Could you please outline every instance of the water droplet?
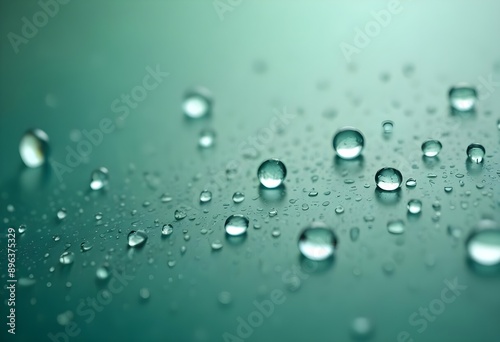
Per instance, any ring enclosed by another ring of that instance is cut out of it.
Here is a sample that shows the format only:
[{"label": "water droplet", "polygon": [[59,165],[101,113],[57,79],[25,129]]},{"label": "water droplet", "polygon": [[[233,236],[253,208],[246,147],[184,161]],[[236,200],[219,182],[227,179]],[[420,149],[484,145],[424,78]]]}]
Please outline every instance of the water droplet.
[{"label": "water droplet", "polygon": [[406,182],[406,186],[410,188],[412,188],[416,186],[417,184],[416,180],[413,178],[408,178],[408,180]]},{"label": "water droplet", "polygon": [[353,242],[358,240],[360,233],[360,231],[358,227],[353,227],[352,229],[351,227],[349,234],[350,232],[350,237]]},{"label": "water droplet", "polygon": [[357,317],[352,321],[351,326],[351,333],[352,337],[356,340],[366,340],[372,336],[374,328],[372,323],[368,318],[364,317]]},{"label": "water droplet", "polygon": [[182,106],[184,111],[185,115],[191,118],[195,119],[207,116],[211,113],[213,100],[212,96],[209,90],[205,88],[201,87],[194,87],[186,92]]},{"label": "water droplet", "polygon": [[76,255],[72,252],[70,251],[66,251],[62,253],[59,259],[59,262],[64,265],[68,265],[73,263],[75,256]]},{"label": "water droplet", "polygon": [[471,161],[474,163],[482,163],[484,159],[485,154],[485,150],[484,146],[481,145],[476,143],[473,143],[468,146],[466,151],[469,159]]},{"label": "water droplet", "polygon": [[241,192],[235,192],[232,197],[233,202],[236,203],[240,203],[244,201],[245,197],[245,195]]},{"label": "water droplet", "polygon": [[303,211],[305,211],[309,209],[309,208],[308,204],[304,203],[301,207]]},{"label": "water droplet", "polygon": [[26,225],[22,224],[18,227],[18,230],[19,234],[23,234],[26,230],[27,229]]},{"label": "water droplet", "polygon": [[469,258],[476,263],[483,266],[496,266],[500,264],[500,225],[495,221],[487,219],[482,219],[477,225],[477,226],[470,234],[466,242],[467,250]]},{"label": "water droplet", "polygon": [[216,251],[221,249],[223,246],[223,245],[220,240],[214,240],[211,244],[211,246],[212,250]]},{"label": "water droplet", "polygon": [[232,299],[231,293],[230,293],[226,291],[222,291],[218,296],[218,300],[221,304],[225,305],[229,305],[231,303]]},{"label": "water droplet", "polygon": [[313,222],[302,231],[299,237],[298,246],[302,255],[311,260],[325,260],[333,256],[337,243],[337,238],[333,230],[328,227],[323,223],[319,222]]},{"label": "water droplet", "polygon": [[103,265],[103,266],[98,267],[96,270],[96,276],[98,280],[106,280],[109,278],[110,274],[108,267]]},{"label": "water droplet", "polygon": [[445,186],[444,189],[444,191],[448,193],[452,192],[453,188],[454,187],[449,186]]},{"label": "water droplet", "polygon": [[97,220],[101,220],[103,218],[103,214],[100,212],[99,212],[95,214],[95,219]]},{"label": "water droplet", "polygon": [[174,218],[177,220],[181,220],[185,218],[188,215],[185,212],[185,211],[178,209],[179,210],[175,210],[174,214]]},{"label": "water droplet", "polygon": [[247,230],[249,225],[249,220],[248,218],[244,216],[239,214],[235,214],[228,217],[225,222],[225,230],[228,235],[234,236],[238,236],[246,233]]},{"label": "water droplet", "polygon": [[203,190],[200,194],[200,202],[202,203],[206,203],[210,201],[211,201],[212,197],[212,193],[208,190]]},{"label": "water droplet", "polygon": [[383,133],[388,135],[392,133],[394,125],[392,121],[388,120],[382,122]]},{"label": "water droplet", "polygon": [[458,227],[451,225],[450,224],[447,228],[447,231],[450,236],[456,239],[460,238],[462,234],[462,230]]},{"label": "water droplet", "polygon": [[392,220],[387,223],[387,227],[388,231],[392,234],[401,234],[403,233],[405,229],[405,225],[403,221],[401,220]]},{"label": "water droplet", "polygon": [[131,247],[140,247],[145,244],[146,241],[148,237],[146,233],[142,231],[136,231],[132,230],[128,235],[127,240],[128,238],[128,245]]},{"label": "water droplet", "polygon": [[426,140],[421,146],[422,151],[425,157],[434,157],[438,155],[442,148],[442,145],[440,141],[436,140]]},{"label": "water droplet", "polygon": [[347,127],[338,131],[335,135],[333,139],[333,147],[339,157],[343,159],[351,159],[355,158],[360,155],[363,149],[364,145],[364,138],[361,132],[354,128]]},{"label": "water droplet", "polygon": [[161,195],[160,199],[162,203],[167,203],[171,201],[172,201],[172,197],[169,195],[165,193]]},{"label": "water droplet", "polygon": [[344,212],[344,208],[343,207],[339,205],[339,207],[338,205],[335,209],[335,212],[338,214],[342,214]]},{"label": "water droplet", "polygon": [[420,200],[416,199],[412,199],[408,202],[407,206],[408,212],[412,214],[417,214],[421,213],[422,207],[422,203]]},{"label": "water droplet", "polygon": [[60,240],[60,236],[56,235],[54,235],[53,238],[53,240],[57,242],[58,241]]},{"label": "water droplet", "polygon": [[172,234],[173,230],[173,226],[170,224],[164,224],[161,231],[162,236],[168,236]]},{"label": "water droplet", "polygon": [[277,210],[273,208],[270,212],[269,210],[269,217],[273,217],[277,215],[278,213],[278,211]]},{"label": "water droplet", "polygon": [[92,172],[90,186],[92,190],[99,190],[105,187],[108,183],[109,177],[107,168],[103,167],[100,167]]},{"label": "water droplet", "polygon": [[280,232],[279,228],[274,228],[271,234],[273,236],[271,237],[277,238],[277,237],[281,236],[281,230]]},{"label": "water droplet", "polygon": [[150,293],[149,289],[145,288],[141,288],[139,291],[139,295],[142,300],[148,300],[150,297]]},{"label": "water droplet", "polygon": [[375,181],[378,188],[385,191],[394,191],[400,187],[403,179],[402,175],[400,171],[394,168],[383,168],[376,172]]},{"label": "water droplet", "polygon": [[19,147],[19,152],[22,160],[26,166],[33,168],[38,167],[45,163],[48,157],[49,151],[49,139],[47,134],[43,131],[39,129],[33,129],[26,132],[21,139]]},{"label": "water droplet", "polygon": [[281,185],[284,181],[286,177],[287,173],[286,167],[280,160],[276,159],[269,159],[261,164],[258,170],[258,177],[260,182],[264,187],[269,188],[275,188]]},{"label": "water droplet", "polygon": [[213,146],[214,144],[216,135],[214,131],[210,129],[205,129],[200,132],[200,134],[198,142],[199,146],[203,148],[208,148]]},{"label": "water droplet", "polygon": [[85,241],[81,243],[80,248],[82,252],[90,251],[89,250],[93,247],[89,242]]},{"label": "water droplet", "polygon": [[464,112],[470,111],[474,109],[477,99],[477,93],[476,89],[472,86],[463,82],[452,87],[449,91],[449,96],[450,104],[453,109],[457,111]]},{"label": "water droplet", "polygon": [[62,219],[66,218],[67,214],[67,210],[64,208],[60,208],[62,209],[59,209],[57,213],[57,218],[60,220],[64,220]]},{"label": "water droplet", "polygon": [[500,119],[498,119],[497,122],[497,129],[500,130]]}]

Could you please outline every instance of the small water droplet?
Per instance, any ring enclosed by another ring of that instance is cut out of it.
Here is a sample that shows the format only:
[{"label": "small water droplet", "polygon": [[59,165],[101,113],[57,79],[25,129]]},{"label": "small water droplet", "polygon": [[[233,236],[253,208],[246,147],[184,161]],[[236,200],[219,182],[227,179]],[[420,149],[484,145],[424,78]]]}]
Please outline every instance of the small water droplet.
[{"label": "small water droplet", "polygon": [[311,260],[325,260],[333,256],[336,249],[337,242],[337,238],[333,230],[328,227],[323,223],[319,222],[313,222],[302,231],[299,237],[298,245],[299,249],[303,256]]},{"label": "small water droplet", "polygon": [[60,220],[64,220],[62,219],[66,218],[67,214],[67,210],[64,208],[62,208],[57,211],[57,218]]},{"label": "small water droplet", "polygon": [[476,89],[472,86],[468,84],[464,83],[460,83],[450,88],[449,92],[449,96],[450,104],[451,108],[457,111],[464,112],[470,111],[474,109],[477,99],[477,93]]},{"label": "small water droplet", "polygon": [[350,232],[350,237],[353,242],[358,240],[360,233],[360,231],[358,227],[353,227],[352,229],[351,227],[349,234]]},{"label": "small water droplet", "polygon": [[234,236],[238,236],[246,233],[249,225],[249,219],[243,215],[237,214],[228,217],[225,222],[225,230],[228,235]]},{"label": "small water droplet", "polygon": [[411,199],[407,204],[407,208],[409,213],[413,214],[417,214],[421,213],[422,207],[422,203],[420,200],[416,199]]},{"label": "small water droplet", "polygon": [[107,280],[109,278],[110,274],[109,270],[107,266],[104,265],[99,267],[96,270],[96,275],[97,279],[103,281],[103,280]]},{"label": "small water droplet", "polygon": [[100,212],[99,212],[95,214],[95,219],[97,220],[101,220],[103,218],[103,214]]},{"label": "small water droplet", "polygon": [[364,138],[361,132],[354,128],[349,127],[345,127],[337,132],[336,133],[333,139],[333,147],[339,157],[343,159],[352,159],[358,157],[361,153],[363,149],[364,145]]},{"label": "small water droplet", "polygon": [[471,143],[467,148],[466,152],[470,161],[474,163],[478,163],[478,164],[483,162],[485,154],[485,150],[484,146],[481,145],[476,143]]},{"label": "small water droplet", "polygon": [[184,114],[189,118],[196,119],[204,117],[210,114],[212,109],[213,99],[211,94],[209,90],[205,88],[201,87],[194,87],[186,92],[182,106]]},{"label": "small water droplet", "polygon": [[392,234],[402,234],[405,230],[405,225],[403,221],[401,220],[392,220],[387,223],[387,227],[388,231]]},{"label": "small water droplet", "polygon": [[416,186],[417,184],[416,180],[413,178],[408,178],[407,182],[406,180],[406,185],[408,188],[412,188]]},{"label": "small water droplet", "polygon": [[81,243],[80,248],[82,252],[90,251],[89,250],[93,247],[89,242],[85,241]]},{"label": "small water droplet", "polygon": [[19,234],[23,234],[26,230],[27,229],[26,225],[22,224],[18,227],[18,232]]},{"label": "small water droplet", "polygon": [[128,245],[131,247],[140,247],[145,244],[146,241],[148,237],[146,233],[143,231],[136,231],[132,230],[128,235],[127,240],[128,238]]},{"label": "small water droplet", "polygon": [[269,188],[275,188],[281,185],[284,181],[286,177],[287,173],[286,167],[280,160],[276,159],[269,159],[261,164],[258,170],[258,177],[260,182],[264,187]]},{"label": "small water droplet", "polygon": [[222,242],[219,240],[214,240],[211,244],[211,246],[212,250],[216,251],[221,249],[223,246]]},{"label": "small water droplet", "polygon": [[444,189],[445,192],[448,193],[452,192],[453,188],[454,187],[449,186],[445,186]]},{"label": "small water droplet", "polygon": [[240,192],[235,192],[232,197],[233,202],[236,203],[240,203],[244,201],[245,197],[244,193]]},{"label": "small water droplet", "polygon": [[229,305],[232,301],[232,298],[231,293],[230,293],[227,291],[222,291],[218,296],[218,300],[221,304],[225,305]]},{"label": "small water droplet", "polygon": [[421,146],[422,151],[425,157],[434,157],[438,155],[442,148],[442,145],[440,141],[436,140],[426,140]]},{"label": "small water droplet", "polygon": [[174,218],[177,220],[181,220],[185,218],[187,216],[186,212],[180,209],[176,209],[178,210],[175,210],[174,214]]},{"label": "small water droplet", "polygon": [[103,188],[107,185],[109,180],[109,176],[107,168],[103,167],[100,167],[92,172],[90,186],[92,190],[99,190]]},{"label": "small water droplet", "polygon": [[392,134],[393,130],[394,124],[392,121],[388,120],[382,122],[383,133],[387,135]]},{"label": "small water droplet", "polygon": [[33,129],[26,132],[21,139],[19,147],[19,151],[21,158],[25,165],[31,168],[39,167],[45,163],[48,157],[49,151],[49,139],[47,134],[43,131],[39,129]]},{"label": "small water droplet", "polygon": [[449,225],[447,228],[447,231],[450,236],[456,239],[460,238],[462,234],[462,230],[460,228],[453,225]]},{"label": "small water droplet", "polygon": [[277,215],[278,213],[278,211],[277,210],[273,208],[270,212],[269,210],[269,217],[273,217]]},{"label": "small water droplet", "polygon": [[374,328],[372,323],[368,318],[364,317],[357,317],[352,321],[351,326],[351,333],[352,337],[356,340],[366,340],[370,338],[372,336]]},{"label": "small water droplet", "polygon": [[303,211],[305,211],[309,209],[309,208],[308,204],[304,203],[301,207]]},{"label": "small water droplet", "polygon": [[75,256],[76,255],[72,252],[70,251],[66,251],[62,253],[59,259],[59,262],[64,265],[68,265],[73,263]]},{"label": "small water droplet", "polygon": [[210,129],[205,129],[200,132],[199,140],[198,141],[199,146],[203,148],[208,148],[213,146],[215,141],[216,135],[214,131]]},{"label": "small water droplet", "polygon": [[467,250],[469,258],[476,263],[483,266],[496,266],[500,264],[500,225],[495,221],[488,219],[482,219],[471,233],[466,242]]},{"label": "small water droplet", "polygon": [[211,201],[212,197],[212,193],[208,190],[203,190],[200,194],[200,202],[202,203],[206,203],[210,201]]},{"label": "small water droplet", "polygon": [[394,191],[400,187],[403,179],[402,175],[400,171],[394,168],[383,168],[376,172],[375,181],[378,188],[385,191]]},{"label": "small water droplet", "polygon": [[339,205],[339,207],[338,205],[335,209],[335,212],[338,214],[342,214],[344,212],[344,208],[343,207]]},{"label": "small water droplet", "polygon": [[145,288],[141,288],[139,291],[139,297],[143,300],[148,300],[150,297],[150,293],[149,289]]},{"label": "small water droplet", "polygon": [[281,232],[278,228],[274,228],[271,234],[272,234],[272,237],[276,238],[280,236],[281,236]]},{"label": "small water droplet", "polygon": [[161,231],[162,236],[168,236],[172,234],[173,230],[173,226],[170,224],[164,224]]}]

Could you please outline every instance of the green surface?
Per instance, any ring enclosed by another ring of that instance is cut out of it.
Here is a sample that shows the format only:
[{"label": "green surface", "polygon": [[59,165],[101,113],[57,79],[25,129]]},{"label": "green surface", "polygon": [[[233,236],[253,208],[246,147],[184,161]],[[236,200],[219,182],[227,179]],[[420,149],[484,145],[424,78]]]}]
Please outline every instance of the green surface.
[{"label": "green surface", "polygon": [[[65,332],[56,317],[71,310],[79,333],[67,341],[223,341],[225,331],[237,336],[238,317],[246,318],[256,310],[254,301],[263,302],[282,292],[272,314],[243,341],[349,341],[352,320],[361,315],[374,322],[373,341],[396,341],[399,333],[406,330],[415,341],[498,341],[500,337],[500,274],[484,275],[468,265],[463,241],[483,214],[500,221],[499,149],[500,49],[496,38],[500,28],[498,1],[401,1],[399,12],[347,63],[341,49],[342,43],[353,44],[357,30],[374,20],[372,12],[389,9],[386,1],[244,1],[219,17],[211,1],[72,1],[59,7],[59,12],[15,53],[7,34],[20,34],[24,16],[30,18],[41,9],[35,1],[0,3],[0,156],[0,206],[3,230],[25,224],[26,233],[17,235],[17,277],[37,279],[35,285],[16,289],[16,336],[6,334],[7,305],[2,305],[2,341],[50,341],[48,334]],[[59,177],[53,168],[26,169],[19,158],[18,143],[24,131],[35,126],[47,132],[51,141],[51,160],[64,164],[68,147],[76,149],[79,130],[95,130],[108,117],[116,129],[102,138],[82,164]],[[334,262],[312,266],[298,256],[297,239],[301,229],[313,220],[322,220],[335,229],[339,242]],[[113,270],[133,277],[100,312],[78,314],[82,299],[94,298],[110,285],[96,282],[96,268],[106,261]],[[335,131],[343,126],[356,126],[367,139],[362,158],[348,163],[333,157],[332,138]],[[456,279],[467,288],[420,332],[409,321],[412,314],[441,296],[446,281]],[[123,119],[111,108],[114,101],[143,83],[147,67],[170,73]],[[183,94],[193,85],[205,85],[215,96],[212,116],[198,121],[186,120],[181,110]],[[476,115],[450,115],[447,96],[449,87],[463,80],[477,86],[481,96]],[[255,172],[262,161],[272,157],[281,159],[289,170],[284,190],[260,190]],[[385,166],[397,167],[406,179],[414,176],[418,186],[389,195],[375,191],[374,174]],[[252,223],[245,240],[227,240],[223,228],[224,220],[233,213],[247,214]],[[109,169],[110,183],[107,192],[89,191],[90,172],[102,165]],[[475,141],[486,146],[485,164],[478,168],[466,163],[466,146]],[[444,144],[438,160],[431,162],[421,159],[420,144],[431,137]],[[140,251],[127,249],[127,233],[139,229],[147,230],[150,239]],[[209,127],[217,131],[216,146],[203,151],[196,146],[200,130]],[[416,219],[407,217],[406,203],[414,197],[423,201],[423,213]],[[388,234],[386,224],[391,219],[404,219],[407,231],[399,236]],[[61,267],[58,259],[67,246],[77,255],[72,266]],[[6,283],[6,238],[1,237],[1,282]],[[214,193],[211,203],[199,205],[199,193],[206,188]],[[388,138],[383,136],[381,122],[394,120],[394,133]],[[171,222],[175,229],[171,237],[161,239],[161,226]],[[446,232],[449,224],[463,229],[457,242]],[[232,204],[231,195],[240,190],[247,198],[240,204]],[[185,207],[188,217],[175,223],[174,210]],[[223,306],[218,299],[222,291],[231,293],[232,303]],[[56,220],[56,211],[64,206],[69,214],[61,223]],[[361,229],[358,241],[352,241],[348,232],[353,226]],[[225,247],[213,252],[210,244],[218,238]],[[89,252],[79,252],[83,240],[94,246]],[[141,288],[149,289],[150,300],[140,299]],[[164,192],[174,199],[167,204],[159,199]],[[437,200],[441,205],[439,218],[431,205]],[[94,216],[100,211],[104,217],[98,224]],[[344,214],[335,214],[338,205],[344,206]],[[272,237],[273,229],[280,229],[280,237]],[[226,168],[237,170],[227,179]],[[452,193],[444,193],[444,186],[453,186]],[[268,217],[274,207],[279,215]]]}]

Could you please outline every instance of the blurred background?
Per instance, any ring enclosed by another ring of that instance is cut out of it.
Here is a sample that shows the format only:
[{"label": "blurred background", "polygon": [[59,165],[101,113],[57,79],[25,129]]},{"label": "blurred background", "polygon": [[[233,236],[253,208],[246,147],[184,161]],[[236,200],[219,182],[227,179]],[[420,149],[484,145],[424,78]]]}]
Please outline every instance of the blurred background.
[{"label": "blurred background", "polygon": [[[51,0],[12,2],[1,0],[0,5],[0,155],[0,209],[3,229],[16,228],[16,335],[9,334],[2,323],[2,341],[350,341],[499,341],[500,275],[497,268],[481,267],[467,259],[467,243],[481,219],[500,220],[500,113],[500,48],[498,42],[500,3],[494,0],[294,1],[203,0],[175,1],[101,1]],[[301,230],[313,221],[323,221],[334,230],[339,241],[333,258],[317,264],[301,256],[297,243]],[[49,138],[45,164],[34,169],[24,165],[18,147],[27,129],[41,128]],[[331,141],[337,129],[353,125],[364,134],[365,145],[361,157],[347,161],[335,156]],[[284,186],[270,191],[258,185],[257,169],[264,160],[278,157],[288,168]],[[478,90],[476,111],[456,114],[450,110],[449,89],[463,81]],[[383,167],[396,167],[403,175],[401,190],[389,193],[376,190],[375,173]],[[224,223],[231,214],[244,214],[250,222],[246,235],[234,240],[225,234]],[[2,322],[7,321],[7,236],[1,235]],[[421,144],[428,139],[439,139],[443,149],[436,158],[422,158]],[[471,164],[465,151],[470,143],[479,143],[487,150],[482,164]],[[95,174],[110,182],[98,192],[90,188],[92,173],[104,166],[109,175]],[[147,237],[141,248],[129,247],[128,233],[142,230]],[[422,201],[421,215],[408,215],[407,204],[412,198]],[[404,234],[389,234],[387,224],[402,221]],[[206,189],[212,193],[210,202],[200,203],[200,193]],[[498,258],[498,240],[492,239],[489,252]],[[392,132],[384,132],[383,121],[392,121]],[[234,192],[243,192],[244,201],[233,200]],[[408,178],[416,179],[416,186],[406,186]]]}]

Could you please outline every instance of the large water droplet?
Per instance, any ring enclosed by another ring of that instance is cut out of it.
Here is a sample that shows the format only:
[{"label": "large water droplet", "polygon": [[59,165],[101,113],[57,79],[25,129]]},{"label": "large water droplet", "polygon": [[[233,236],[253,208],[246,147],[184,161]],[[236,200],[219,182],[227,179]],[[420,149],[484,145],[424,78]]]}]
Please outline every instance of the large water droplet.
[{"label": "large water droplet", "polygon": [[468,156],[469,160],[474,163],[482,163],[484,159],[485,154],[485,150],[484,146],[481,145],[476,143],[473,143],[468,146],[466,151]]},{"label": "large water droplet", "polygon": [[287,173],[286,167],[280,160],[276,159],[269,159],[261,164],[258,170],[258,177],[260,182],[264,187],[269,188],[275,188],[281,185],[284,181],[286,177]]},{"label": "large water droplet", "polygon": [[180,220],[184,219],[187,215],[185,211],[181,209],[176,209],[174,213],[174,217],[176,220]]},{"label": "large water droplet", "polygon": [[332,257],[336,249],[337,242],[337,238],[333,230],[328,227],[323,223],[319,222],[313,222],[302,231],[299,237],[298,247],[303,256],[311,260],[321,261]]},{"label": "large water droplet", "polygon": [[208,190],[203,190],[200,194],[200,202],[205,203],[211,201],[212,197],[212,193]]},{"label": "large water droplet", "polygon": [[200,87],[196,87],[187,91],[182,105],[185,115],[191,118],[195,119],[203,117],[209,115],[212,109],[212,105],[213,101],[211,93],[206,88]]},{"label": "large water droplet", "polygon": [[425,156],[428,157],[434,157],[438,155],[442,148],[442,145],[440,141],[436,140],[426,140],[421,146],[422,151]]},{"label": "large water droplet", "polygon": [[70,251],[66,251],[62,253],[59,259],[59,262],[64,265],[68,265],[73,263],[75,256],[76,255],[72,252]]},{"label": "large water droplet", "polygon": [[466,245],[469,258],[476,263],[483,266],[496,266],[500,264],[500,225],[495,221],[487,219],[483,219],[478,224],[475,230],[471,232],[466,242]]},{"label": "large water droplet", "polygon": [[47,134],[43,131],[39,129],[33,129],[27,131],[23,136],[20,141],[19,150],[21,158],[25,165],[32,168],[38,167],[45,163],[48,157],[49,151],[49,139]]},{"label": "large water droplet", "polygon": [[387,230],[392,234],[401,234],[403,233],[405,229],[405,225],[403,221],[401,220],[392,220],[387,223]]},{"label": "large water droplet", "polygon": [[422,203],[420,200],[416,199],[412,199],[408,202],[407,206],[408,212],[412,214],[417,214],[421,213],[422,207]]},{"label": "large water droplet", "polygon": [[385,191],[394,191],[400,187],[403,179],[402,175],[400,171],[394,168],[383,168],[376,172],[375,181],[378,188]]},{"label": "large water droplet", "polygon": [[450,105],[455,111],[465,112],[473,110],[476,104],[477,98],[477,93],[476,89],[472,86],[465,83],[461,83],[454,86],[449,90],[449,95]]},{"label": "large water droplet", "polygon": [[364,138],[361,132],[354,128],[347,127],[338,131],[335,135],[333,139],[333,147],[339,157],[343,159],[351,159],[355,158],[360,155],[363,149],[364,145]]},{"label": "large water droplet", "polygon": [[232,197],[233,202],[236,203],[240,203],[244,201],[245,197],[245,195],[241,192],[235,192]]},{"label": "large water droplet", "polygon": [[145,244],[146,241],[148,237],[146,233],[142,231],[131,231],[128,235],[127,240],[128,238],[128,245],[131,247],[140,247]]},{"label": "large water droplet", "polygon": [[100,167],[92,172],[90,186],[92,190],[99,190],[103,188],[108,184],[109,176],[107,168],[103,167]]},{"label": "large water droplet", "polygon": [[246,233],[249,226],[249,219],[243,215],[237,214],[228,217],[225,222],[225,230],[228,235],[234,236],[238,236]]}]

